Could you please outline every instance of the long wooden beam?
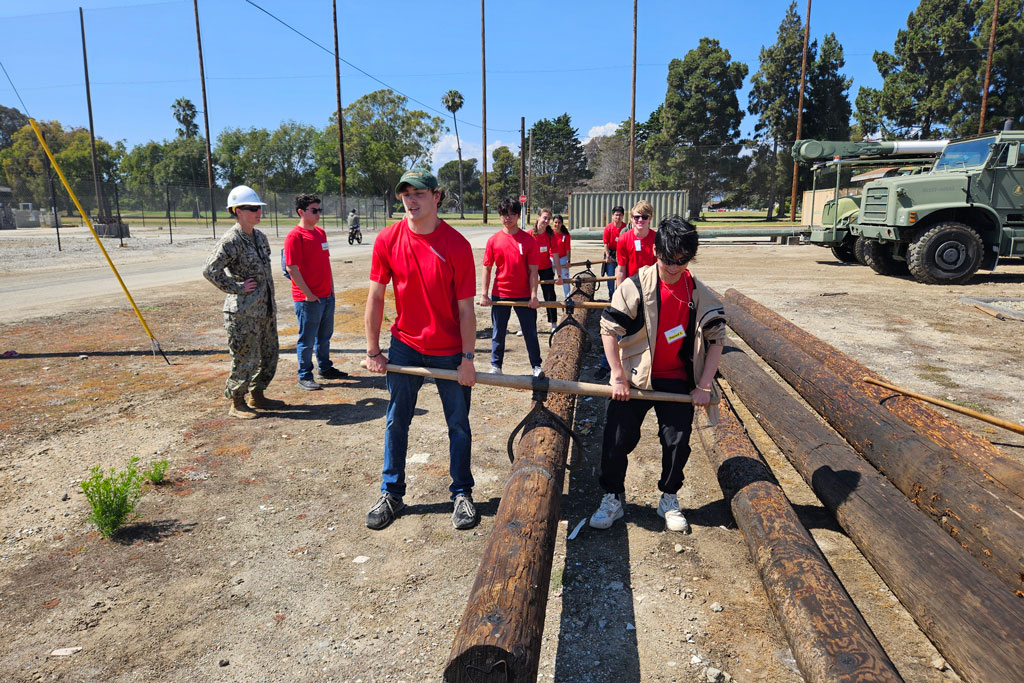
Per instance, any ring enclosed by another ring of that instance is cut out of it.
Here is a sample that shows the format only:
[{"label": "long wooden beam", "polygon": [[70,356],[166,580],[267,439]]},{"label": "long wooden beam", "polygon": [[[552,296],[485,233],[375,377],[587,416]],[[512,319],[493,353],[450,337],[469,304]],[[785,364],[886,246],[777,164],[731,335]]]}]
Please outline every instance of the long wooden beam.
[{"label": "long wooden beam", "polygon": [[945,408],[952,411],[971,417],[1019,434],[1024,434],[1024,425],[1015,423],[930,396],[909,390],[865,375],[863,381],[889,390],[893,392],[901,394]]},{"label": "long wooden beam", "polygon": [[[573,308],[579,307],[580,308],[597,310],[606,308],[609,302],[593,301],[588,301],[570,304],[569,306],[562,302],[539,301],[538,308],[552,308],[556,309]],[[491,305],[496,306],[519,307],[527,307],[530,305],[526,302],[504,301],[492,301]]]},{"label": "long wooden beam", "polygon": [[901,677],[811,536],[801,522],[766,464],[750,440],[727,399],[722,399],[720,423],[712,428],[699,410],[700,424],[695,431],[717,474],[718,481],[757,568],[773,611],[789,643],[798,667],[806,680],[812,683],[827,682],[902,681]]},{"label": "long wooden beam", "polygon": [[[464,613],[458,627],[443,680],[458,683],[521,682],[536,681],[565,472],[568,438],[551,417],[537,412],[525,428],[493,524]],[[570,381],[578,377],[582,363],[587,311],[581,308],[571,313],[580,325],[567,325],[557,332],[543,367],[547,377]],[[574,396],[556,393],[547,398],[546,407],[571,426],[574,412]],[[573,295],[577,302],[593,296],[593,285],[585,285],[581,293]]]},{"label": "long wooden beam", "polygon": [[726,290],[724,298],[727,304],[743,311],[783,337],[792,344],[823,364],[829,369],[912,426],[918,433],[950,449],[954,458],[968,463],[984,472],[987,478],[996,480],[1020,497],[1024,499],[1024,465],[1010,458],[988,441],[963,428],[945,416],[913,399],[885,389],[859,383],[865,375],[884,382],[886,378],[870,370],[837,349],[798,327],[773,311],[735,290]]},{"label": "long wooden beam", "polygon": [[913,502],[955,538],[958,543],[1020,596],[1024,599],[1024,502],[999,483],[985,478],[981,471],[958,458],[956,453],[919,434],[908,424],[784,338],[735,306],[727,304],[728,324],[859,452]]},{"label": "long wooden beam", "polygon": [[[571,284],[582,285],[582,284],[599,282],[614,281],[616,278],[612,276],[582,277],[575,276],[561,279],[563,284]],[[547,285],[557,284],[557,280],[541,280],[538,284],[549,284]]]},{"label": "long wooden beam", "polygon": [[870,466],[810,411],[736,347],[727,347],[719,367],[726,380],[865,556],[921,628],[964,680],[981,682],[1019,680],[1024,655],[1024,603],[1006,590],[1005,585],[960,548],[957,541],[930,521],[882,475]]}]

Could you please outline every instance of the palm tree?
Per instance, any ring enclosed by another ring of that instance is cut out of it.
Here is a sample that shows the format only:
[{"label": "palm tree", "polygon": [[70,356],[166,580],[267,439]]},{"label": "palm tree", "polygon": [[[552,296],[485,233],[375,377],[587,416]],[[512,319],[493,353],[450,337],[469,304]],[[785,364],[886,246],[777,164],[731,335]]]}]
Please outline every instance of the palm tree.
[{"label": "palm tree", "polygon": [[175,119],[181,127],[175,130],[179,136],[188,139],[194,138],[198,133],[198,125],[194,122],[197,115],[197,110],[195,106],[190,100],[185,97],[179,97],[173,104],[171,108]]},{"label": "palm tree", "polygon": [[456,90],[449,90],[442,98],[442,103],[445,108],[452,113],[457,141],[457,148],[459,164],[459,200],[460,218],[464,219],[463,196],[463,170],[461,148],[457,126],[456,112],[463,106],[463,96]]}]

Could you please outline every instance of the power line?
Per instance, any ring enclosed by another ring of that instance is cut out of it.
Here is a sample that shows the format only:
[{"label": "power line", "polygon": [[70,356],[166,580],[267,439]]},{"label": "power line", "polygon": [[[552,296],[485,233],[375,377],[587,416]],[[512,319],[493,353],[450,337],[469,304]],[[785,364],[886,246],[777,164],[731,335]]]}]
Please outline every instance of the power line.
[{"label": "power line", "polygon": [[27,116],[31,117],[25,104],[7,71],[1,60],[0,62],[0,69],[2,69],[5,76],[10,84],[18,99],[22,106],[22,108],[26,115]]}]

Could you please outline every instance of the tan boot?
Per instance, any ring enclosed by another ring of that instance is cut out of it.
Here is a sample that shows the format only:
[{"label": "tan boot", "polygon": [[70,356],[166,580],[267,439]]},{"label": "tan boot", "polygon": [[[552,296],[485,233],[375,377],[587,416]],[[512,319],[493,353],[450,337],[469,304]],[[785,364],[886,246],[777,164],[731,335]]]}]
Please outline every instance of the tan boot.
[{"label": "tan boot", "polygon": [[232,398],[232,404],[229,410],[229,416],[240,419],[250,419],[258,417],[258,413],[251,408],[247,404],[244,396],[236,396]]},{"label": "tan boot", "polygon": [[249,404],[253,409],[268,410],[277,409],[286,407],[287,404],[281,400],[267,398],[262,390],[256,389],[252,389],[250,395]]}]

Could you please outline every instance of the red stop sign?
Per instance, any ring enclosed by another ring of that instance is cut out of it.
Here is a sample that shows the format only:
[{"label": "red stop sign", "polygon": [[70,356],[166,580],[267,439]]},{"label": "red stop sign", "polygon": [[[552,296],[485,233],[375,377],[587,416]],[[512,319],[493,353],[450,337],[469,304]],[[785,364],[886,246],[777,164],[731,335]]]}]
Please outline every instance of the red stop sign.
[{"label": "red stop sign", "polygon": [[527,197],[525,194],[521,194],[519,198],[519,200],[521,203],[525,203],[527,201]]}]

